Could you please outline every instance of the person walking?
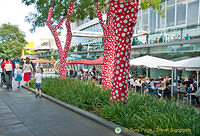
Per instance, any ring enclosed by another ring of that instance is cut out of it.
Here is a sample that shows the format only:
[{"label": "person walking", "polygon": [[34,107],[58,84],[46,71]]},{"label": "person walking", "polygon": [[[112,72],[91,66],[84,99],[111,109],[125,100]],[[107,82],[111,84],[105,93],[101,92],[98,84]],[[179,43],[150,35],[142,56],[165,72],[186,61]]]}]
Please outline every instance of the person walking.
[{"label": "person walking", "polygon": [[42,78],[41,69],[39,68],[38,67],[37,72],[35,75],[36,91],[36,95],[35,95],[37,99],[38,95],[38,89],[39,91],[39,98],[41,98],[41,96],[42,90],[41,92],[42,88]]},{"label": "person walking", "polygon": [[15,67],[16,69],[15,64],[14,58],[11,58],[11,61],[13,65],[12,75],[14,78],[15,71]]},{"label": "person walking", "polygon": [[74,72],[72,67],[70,70],[70,78],[74,77],[73,76],[73,74]]},{"label": "person walking", "polygon": [[5,77],[7,89],[11,88],[12,90],[12,75],[13,65],[11,61],[10,62],[7,56],[5,59],[5,60],[2,65],[2,69],[5,74]]},{"label": "person walking", "polygon": [[73,76],[76,80],[77,78],[77,69],[75,67],[74,70]]},{"label": "person walking", "polygon": [[18,85],[17,89],[18,88],[20,88],[20,83],[22,79],[22,69],[20,69],[20,65],[17,65],[16,68],[15,72],[16,76],[15,81],[17,81]]},{"label": "person walking", "polygon": [[25,59],[21,58],[19,63],[20,67],[20,69],[23,69],[24,64],[24,60]]},{"label": "person walking", "polygon": [[28,57],[27,56],[26,61],[23,68],[24,76],[24,81],[26,81],[29,88],[30,82],[30,78],[32,70],[33,72],[32,64],[31,66],[30,61]]}]

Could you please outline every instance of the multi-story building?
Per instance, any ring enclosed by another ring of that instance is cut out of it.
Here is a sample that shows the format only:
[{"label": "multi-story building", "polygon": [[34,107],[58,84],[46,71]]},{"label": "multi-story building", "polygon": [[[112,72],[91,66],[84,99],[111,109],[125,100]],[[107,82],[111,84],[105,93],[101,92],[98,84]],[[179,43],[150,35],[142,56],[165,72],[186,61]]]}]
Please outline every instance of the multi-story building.
[{"label": "multi-story building", "polygon": [[41,38],[40,41],[40,45],[44,47],[48,47],[52,49],[56,49],[57,47],[54,39],[45,38]]}]

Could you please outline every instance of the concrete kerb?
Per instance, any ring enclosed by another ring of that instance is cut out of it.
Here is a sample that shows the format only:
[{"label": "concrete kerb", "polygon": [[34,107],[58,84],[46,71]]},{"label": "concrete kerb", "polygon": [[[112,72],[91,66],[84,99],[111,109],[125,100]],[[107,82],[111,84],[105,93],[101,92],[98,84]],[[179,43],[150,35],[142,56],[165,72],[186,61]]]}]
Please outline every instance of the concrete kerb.
[{"label": "concrete kerb", "polygon": [[[88,112],[74,106],[68,104],[64,102],[54,98],[46,94],[42,93],[42,96],[47,99],[53,102],[54,102],[59,105],[70,110],[87,118],[102,125],[103,126],[110,129],[110,130],[115,131],[116,126],[121,128],[121,132],[120,134],[127,136],[144,136],[140,134],[135,132],[131,132],[130,129],[127,133],[125,130],[127,130],[123,127],[111,122],[104,119],[100,117]],[[26,86],[21,86],[31,92],[35,93],[35,90],[33,88],[29,88]]]}]

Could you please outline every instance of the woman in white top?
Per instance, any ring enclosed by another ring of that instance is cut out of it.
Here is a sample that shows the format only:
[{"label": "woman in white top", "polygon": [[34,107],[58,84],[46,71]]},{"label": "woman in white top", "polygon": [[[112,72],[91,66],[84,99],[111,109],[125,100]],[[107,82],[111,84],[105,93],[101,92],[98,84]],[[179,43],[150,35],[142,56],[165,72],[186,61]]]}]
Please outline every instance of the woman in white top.
[{"label": "woman in white top", "polygon": [[24,81],[26,81],[29,88],[29,83],[32,70],[33,72],[32,64],[31,66],[28,56],[26,59],[26,62],[23,67],[24,77]]}]

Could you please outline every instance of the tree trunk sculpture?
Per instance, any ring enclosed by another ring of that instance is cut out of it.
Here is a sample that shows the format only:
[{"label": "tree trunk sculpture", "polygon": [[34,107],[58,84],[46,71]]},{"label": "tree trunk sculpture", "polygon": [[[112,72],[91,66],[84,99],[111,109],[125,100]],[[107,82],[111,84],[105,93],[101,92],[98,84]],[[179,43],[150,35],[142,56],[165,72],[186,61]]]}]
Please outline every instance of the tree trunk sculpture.
[{"label": "tree trunk sculpture", "polygon": [[122,0],[117,0],[119,1],[114,0],[110,0],[112,11],[113,9],[113,23],[115,34],[115,47],[114,64],[114,68],[112,82],[111,96],[110,100],[113,101],[120,103],[124,103],[124,104],[128,102],[128,87],[129,69],[130,67],[129,62],[131,50],[131,38],[133,33],[133,29],[136,23],[137,16],[136,15],[138,11],[139,1],[140,0],[130,0],[126,2]]},{"label": "tree trunk sculpture", "polygon": [[[69,5],[67,16],[64,16],[58,24],[57,26],[53,27],[52,27],[51,23],[52,13],[54,9],[54,4],[51,4],[51,6],[49,10],[48,17],[46,23],[52,33],[53,37],[54,35],[55,42],[57,46],[59,54],[60,61],[59,66],[59,78],[67,79],[66,78],[66,63],[68,52],[71,42],[72,36],[70,22],[71,22],[70,17],[72,14],[75,3],[75,2],[71,3]],[[63,50],[59,37],[58,36],[58,35],[57,31],[65,20],[66,18],[66,23],[65,23],[67,31],[66,40],[65,45]]]},{"label": "tree trunk sculpture", "polygon": [[109,8],[107,15],[106,25],[104,22],[102,18],[102,16],[98,2],[99,1],[95,2],[96,10],[99,21],[101,26],[103,30],[104,38],[103,55],[104,59],[103,60],[104,63],[102,69],[102,84],[103,88],[110,88],[112,87],[112,83],[113,67],[114,55],[115,47],[114,36],[113,21],[113,14]]}]

